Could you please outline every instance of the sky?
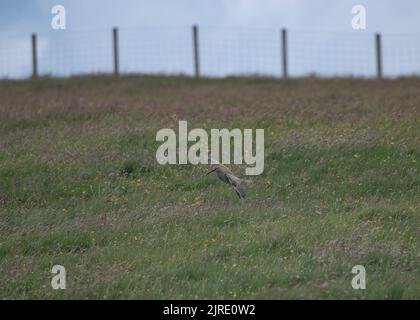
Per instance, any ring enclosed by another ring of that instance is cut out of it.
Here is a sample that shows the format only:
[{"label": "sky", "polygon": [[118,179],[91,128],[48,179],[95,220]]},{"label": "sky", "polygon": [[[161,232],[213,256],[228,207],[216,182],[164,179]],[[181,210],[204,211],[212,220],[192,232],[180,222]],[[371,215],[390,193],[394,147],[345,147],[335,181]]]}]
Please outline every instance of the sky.
[{"label": "sky", "polygon": [[[212,76],[224,76],[234,74],[255,74],[281,76],[280,43],[280,28],[288,28],[289,73],[294,77],[313,73],[326,76],[341,75],[371,76],[375,74],[375,53],[373,35],[379,31],[382,35],[383,59],[384,74],[391,76],[420,73],[420,0],[366,0],[362,1],[338,0],[116,0],[0,0],[0,78],[21,78],[31,75],[30,33],[37,33],[38,64],[40,74],[64,76],[81,73],[96,72],[112,72],[111,28],[119,28],[120,67],[122,72],[159,73],[193,73],[193,62],[191,25],[199,25],[200,66],[202,74]],[[55,30],[51,27],[52,7],[58,4],[64,6],[66,11],[66,30]],[[352,28],[352,7],[359,4],[366,8],[366,30],[356,30]]]}]

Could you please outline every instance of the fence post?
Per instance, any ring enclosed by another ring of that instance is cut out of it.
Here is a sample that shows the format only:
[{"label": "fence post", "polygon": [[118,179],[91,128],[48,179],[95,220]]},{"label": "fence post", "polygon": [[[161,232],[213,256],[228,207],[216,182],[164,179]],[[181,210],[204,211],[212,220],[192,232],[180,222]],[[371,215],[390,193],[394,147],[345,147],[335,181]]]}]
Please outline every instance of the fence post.
[{"label": "fence post", "polygon": [[115,26],[113,29],[113,49],[114,67],[114,75],[117,76],[119,75],[119,61],[118,42],[118,30]]},{"label": "fence post", "polygon": [[31,37],[32,47],[32,78],[37,78],[38,76],[37,56],[37,40],[36,35],[34,32]]},{"label": "fence post", "polygon": [[282,54],[282,67],[283,77],[284,79],[288,78],[288,73],[287,54],[287,31],[286,29],[282,29],[281,32],[281,44]]},{"label": "fence post", "polygon": [[194,65],[195,77],[198,78],[200,77],[200,68],[199,53],[198,34],[198,28],[195,24],[193,27],[193,49],[194,61]]},{"label": "fence post", "polygon": [[375,35],[376,53],[376,58],[377,74],[377,78],[382,78],[382,56],[381,39],[381,35],[380,33],[376,33]]}]

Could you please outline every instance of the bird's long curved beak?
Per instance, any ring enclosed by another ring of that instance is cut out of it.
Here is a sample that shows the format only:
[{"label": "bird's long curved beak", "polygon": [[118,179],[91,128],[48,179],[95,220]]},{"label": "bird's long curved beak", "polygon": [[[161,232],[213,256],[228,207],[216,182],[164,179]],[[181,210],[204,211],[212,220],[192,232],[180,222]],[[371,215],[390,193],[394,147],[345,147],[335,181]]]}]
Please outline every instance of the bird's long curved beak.
[{"label": "bird's long curved beak", "polygon": [[214,169],[210,171],[205,175],[207,175],[215,171],[217,169]]}]

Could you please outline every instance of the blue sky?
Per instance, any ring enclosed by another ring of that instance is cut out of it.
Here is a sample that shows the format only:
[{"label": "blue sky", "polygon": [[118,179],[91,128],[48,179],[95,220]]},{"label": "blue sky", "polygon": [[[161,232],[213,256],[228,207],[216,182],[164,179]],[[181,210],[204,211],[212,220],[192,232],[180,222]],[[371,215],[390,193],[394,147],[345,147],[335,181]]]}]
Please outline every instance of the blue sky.
[{"label": "blue sky", "polygon": [[[121,69],[126,72],[192,73],[191,35],[190,26],[196,24],[200,26],[200,48],[203,73],[216,76],[245,73],[279,75],[280,71],[278,31],[284,26],[289,30],[290,72],[293,76],[314,72],[322,75],[349,74],[368,76],[374,74],[374,63],[373,34],[380,31],[383,35],[384,57],[384,73],[390,75],[420,72],[420,0],[367,0],[363,1],[335,0],[122,0],[56,0],[1,0],[0,5],[0,77],[24,77],[30,73],[30,58],[29,35],[35,31],[39,37],[38,49],[40,73],[64,75],[87,72],[108,72],[112,70],[110,40],[110,29],[117,25],[120,30]],[[357,31],[351,28],[351,7],[356,4],[365,5],[367,12],[367,30]],[[66,30],[52,30],[51,25],[51,9],[56,3],[66,7]]]}]

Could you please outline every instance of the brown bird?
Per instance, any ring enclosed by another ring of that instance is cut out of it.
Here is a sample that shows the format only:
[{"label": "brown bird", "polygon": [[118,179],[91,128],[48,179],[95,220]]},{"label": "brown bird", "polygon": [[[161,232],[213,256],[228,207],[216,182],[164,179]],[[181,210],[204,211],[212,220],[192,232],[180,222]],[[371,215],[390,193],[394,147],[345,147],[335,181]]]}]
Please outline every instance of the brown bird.
[{"label": "brown bird", "polygon": [[212,164],[210,168],[211,169],[207,174],[207,175],[213,172],[217,172],[216,173],[219,178],[219,179],[228,184],[232,185],[234,189],[237,194],[241,199],[245,197],[245,193],[243,188],[241,184],[241,180],[237,177],[225,166],[221,164],[217,163],[218,164]]}]

